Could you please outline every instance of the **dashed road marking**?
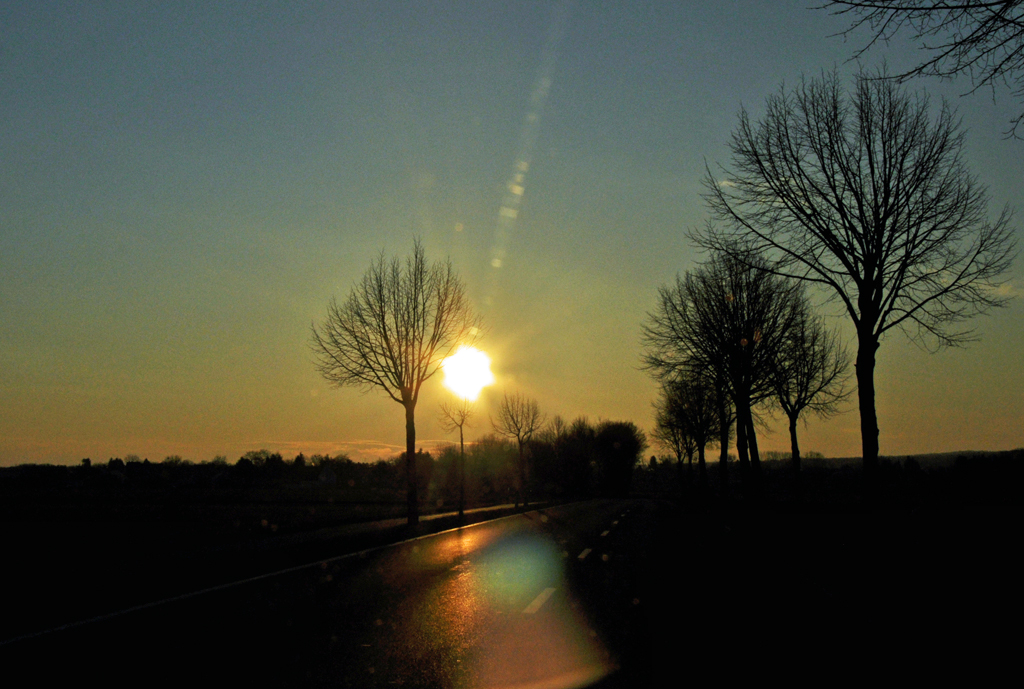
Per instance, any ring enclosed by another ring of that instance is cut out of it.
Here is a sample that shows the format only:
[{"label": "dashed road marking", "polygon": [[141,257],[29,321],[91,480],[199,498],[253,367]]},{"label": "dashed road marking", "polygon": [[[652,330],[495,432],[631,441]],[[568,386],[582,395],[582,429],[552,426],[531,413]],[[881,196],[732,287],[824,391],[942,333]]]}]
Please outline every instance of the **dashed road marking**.
[{"label": "dashed road marking", "polygon": [[582,551],[578,557],[579,560],[584,560],[592,551],[592,549],[588,548],[587,548]]},{"label": "dashed road marking", "polygon": [[555,588],[545,588],[523,611],[524,614],[533,614],[537,612],[556,590]]},{"label": "dashed road marking", "polygon": [[618,520],[613,520],[612,525],[618,525]]},{"label": "dashed road marking", "polygon": [[606,530],[600,534],[602,538],[606,536],[611,532],[608,530]]}]

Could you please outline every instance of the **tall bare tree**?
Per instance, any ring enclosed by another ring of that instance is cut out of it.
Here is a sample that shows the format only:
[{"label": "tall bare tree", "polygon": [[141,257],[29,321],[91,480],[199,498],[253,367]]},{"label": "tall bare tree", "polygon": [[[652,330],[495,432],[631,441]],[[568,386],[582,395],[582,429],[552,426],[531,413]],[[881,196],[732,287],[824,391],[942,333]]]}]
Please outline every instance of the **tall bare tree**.
[{"label": "tall bare tree", "polygon": [[[869,43],[854,53],[857,59],[879,41],[888,42],[906,28],[930,56],[913,68],[891,77],[901,81],[920,75],[950,78],[963,74],[969,76],[973,85],[971,93],[983,87],[995,88],[999,82],[1008,86],[1024,104],[1024,0],[951,0],[943,2],[932,0],[833,0],[827,4],[838,15],[852,14],[855,20],[845,34],[866,26],[874,33]],[[1009,135],[1015,136],[1024,119],[1024,109],[1011,120]]]},{"label": "tall bare tree", "polygon": [[519,477],[516,507],[522,502],[524,506],[528,506],[527,475],[525,459],[525,447],[530,440],[544,425],[545,419],[536,400],[528,398],[517,392],[511,395],[505,393],[499,405],[496,418],[491,421],[496,432],[517,442],[519,455],[518,473]]},{"label": "tall bare tree", "polygon": [[464,516],[465,502],[465,463],[464,428],[473,414],[472,402],[464,398],[458,398],[457,401],[443,401],[440,406],[441,414],[439,420],[444,431],[449,433],[458,430],[460,438],[459,480],[460,482],[458,512],[460,518]]},{"label": "tall bare tree", "polygon": [[824,418],[836,414],[840,402],[848,397],[850,392],[845,386],[849,356],[836,331],[827,330],[822,320],[810,313],[810,304],[804,300],[793,322],[788,329],[777,353],[773,373],[773,382],[777,402],[788,418],[791,444],[791,458],[796,484],[799,491],[800,453],[797,432],[797,425],[800,415],[806,410]]},{"label": "tall bare tree", "polygon": [[443,361],[458,345],[470,343],[476,339],[480,323],[470,306],[462,283],[449,261],[428,264],[422,244],[417,239],[412,255],[403,262],[396,258],[386,260],[383,251],[341,305],[332,298],[326,319],[319,325],[313,324],[310,344],[317,369],[328,382],[337,387],[354,386],[367,390],[379,388],[405,408],[406,428],[406,470],[409,525],[418,523],[418,507],[415,466],[415,409],[423,383],[435,374]]},{"label": "tall bare tree", "polygon": [[858,344],[856,362],[865,477],[869,494],[877,488],[879,442],[874,380],[876,350],[884,333],[897,327],[923,342],[942,346],[963,344],[973,338],[971,331],[954,328],[958,322],[1006,303],[998,288],[1014,257],[1015,245],[1008,206],[993,223],[988,218],[986,190],[968,170],[962,158],[963,136],[953,111],[944,101],[933,118],[928,98],[908,94],[897,82],[858,74],[852,93],[846,94],[836,72],[800,82],[795,89],[769,97],[765,116],[755,124],[744,110],[731,140],[732,164],[718,179],[708,169],[705,196],[720,225],[709,223],[705,231],[690,233],[702,245],[741,257],[734,249],[738,240],[776,260],[772,271],[817,285],[843,304],[856,329]]}]

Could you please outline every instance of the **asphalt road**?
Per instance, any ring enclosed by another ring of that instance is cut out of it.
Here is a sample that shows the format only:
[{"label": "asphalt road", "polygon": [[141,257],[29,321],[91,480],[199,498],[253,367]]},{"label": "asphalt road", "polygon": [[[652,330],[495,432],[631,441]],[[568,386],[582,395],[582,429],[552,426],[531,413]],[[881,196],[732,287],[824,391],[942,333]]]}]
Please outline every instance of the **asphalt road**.
[{"label": "asphalt road", "polygon": [[0,646],[0,662],[6,677],[27,678],[9,686],[41,686],[98,679],[106,686],[158,685],[547,688],[672,686],[693,681],[732,684],[753,680],[826,684],[856,680],[921,681],[930,674],[949,678],[957,668],[968,667],[973,683],[997,676],[1014,655],[1013,638],[999,626],[1022,612],[1019,578],[1019,511],[863,513],[685,510],[668,502],[638,499],[589,501],[525,513],[298,568]]},{"label": "asphalt road", "polygon": [[197,680],[287,686],[565,687],[617,682],[640,671],[634,655],[644,632],[643,599],[638,582],[659,509],[657,502],[605,500],[566,505],[495,520],[246,582],[11,643],[0,648],[8,672],[19,666],[37,684],[94,677],[108,685]]}]

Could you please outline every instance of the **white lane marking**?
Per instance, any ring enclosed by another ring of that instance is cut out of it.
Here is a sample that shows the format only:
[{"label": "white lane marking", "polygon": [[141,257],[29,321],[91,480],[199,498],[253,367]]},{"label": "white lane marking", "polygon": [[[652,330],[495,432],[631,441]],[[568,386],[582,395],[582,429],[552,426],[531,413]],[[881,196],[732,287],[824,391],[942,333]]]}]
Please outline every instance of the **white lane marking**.
[{"label": "white lane marking", "polygon": [[537,612],[556,590],[555,588],[545,588],[523,611],[524,614],[533,614]]},{"label": "white lane marking", "polygon": [[600,534],[602,538],[606,536],[611,532],[608,530],[606,530]]},{"label": "white lane marking", "polygon": [[588,548],[587,548],[582,551],[578,557],[579,560],[584,560],[592,551],[592,549]]},{"label": "white lane marking", "polygon": [[612,525],[618,525],[618,520],[613,520]]}]

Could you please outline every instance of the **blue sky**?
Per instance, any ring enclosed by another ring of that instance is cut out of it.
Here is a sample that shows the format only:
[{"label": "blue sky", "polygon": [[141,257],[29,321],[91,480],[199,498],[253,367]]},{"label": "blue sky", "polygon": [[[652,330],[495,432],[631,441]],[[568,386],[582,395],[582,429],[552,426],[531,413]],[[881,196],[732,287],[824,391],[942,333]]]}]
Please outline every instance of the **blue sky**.
[{"label": "blue sky", "polygon": [[[480,400],[480,421],[470,435],[488,432],[487,406],[508,389],[536,397],[547,414],[630,420],[650,429],[656,386],[640,369],[640,322],[655,303],[656,290],[700,259],[683,235],[708,217],[700,195],[705,166],[727,161],[727,143],[741,106],[757,118],[768,94],[834,66],[848,76],[857,66],[846,61],[868,36],[834,37],[849,23],[803,2],[680,3],[676,2],[84,3],[10,2],[0,10],[0,248],[0,462],[93,460],[133,453],[153,459],[176,453],[198,461],[264,447],[290,453],[346,450],[364,459],[395,452],[405,439],[401,409],[382,394],[330,389],[316,374],[307,345],[310,323],[323,317],[330,297],[344,297],[380,251],[404,256],[421,236],[430,258],[450,257],[489,325],[482,347],[491,354],[498,383]],[[879,354],[878,395],[882,454],[1020,447],[1024,356],[1017,345],[1024,321],[1019,300],[976,323],[983,341],[967,349],[927,355],[898,335],[886,339]],[[956,104],[968,130],[965,158],[990,193],[993,215],[1007,202],[1019,207],[1024,144],[1002,138],[1016,106],[1007,90],[960,97],[971,85],[921,79],[909,85]],[[859,453],[857,413],[807,426],[803,447],[839,456]],[[417,415],[423,445],[444,439],[435,412],[443,393],[439,380],[429,383]],[[915,46],[897,41],[866,54],[865,67],[913,65]],[[500,212],[521,159],[529,162],[515,221],[503,224]],[[777,430],[761,441],[769,449],[786,449],[787,434]],[[1019,290],[1022,269],[1017,262],[1008,289]],[[497,248],[504,252],[500,270],[491,266]]]}]

